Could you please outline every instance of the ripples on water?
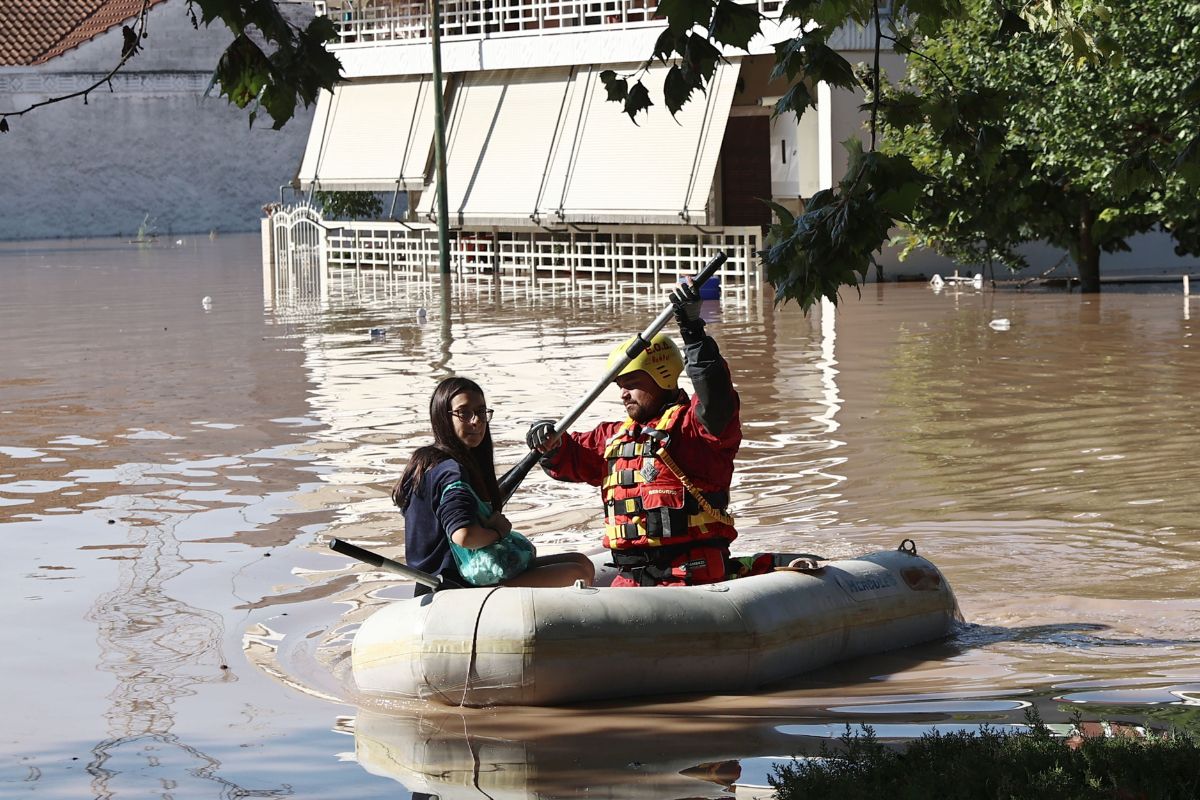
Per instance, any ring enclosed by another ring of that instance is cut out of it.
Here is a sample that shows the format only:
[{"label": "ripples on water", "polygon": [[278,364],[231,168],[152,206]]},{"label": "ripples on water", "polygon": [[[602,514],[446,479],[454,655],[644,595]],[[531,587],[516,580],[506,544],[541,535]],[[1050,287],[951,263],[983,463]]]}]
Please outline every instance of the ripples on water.
[{"label": "ripples on water", "polygon": [[[968,623],[950,641],[824,670],[756,695],[580,709],[461,710],[384,706],[354,695],[347,654],[355,628],[373,609],[411,588],[324,551],[320,537],[334,534],[401,558],[403,534],[387,493],[412,450],[427,441],[427,399],[438,379],[452,373],[477,377],[487,391],[500,465],[518,461],[529,422],[562,414],[592,385],[612,344],[643,326],[659,307],[651,299],[532,293],[519,286],[461,286],[446,317],[436,287],[366,278],[339,282],[328,306],[276,297],[263,309],[256,266],[257,242],[171,249],[39,250],[0,258],[7,293],[0,300],[0,529],[11,554],[5,601],[18,617],[6,633],[13,669],[33,676],[48,663],[73,663],[74,685],[33,682],[4,705],[30,721],[21,737],[45,788],[48,756],[64,729],[106,744],[84,759],[96,769],[60,781],[75,790],[143,744],[176,754],[157,767],[126,765],[100,782],[114,787],[131,774],[180,776],[188,762],[210,764],[206,779],[285,795],[289,769],[350,747],[329,740],[352,733],[362,766],[408,785],[479,786],[567,794],[580,787],[628,786],[629,797],[720,795],[734,765],[746,780],[769,769],[764,757],[803,751],[861,721],[900,737],[934,724],[1020,723],[1028,703],[1061,720],[1058,703],[1077,704],[1089,717],[1130,712],[1184,722],[1200,694],[1195,514],[1198,375],[1192,312],[1177,296],[1111,293],[1088,301],[1072,295],[934,294],[923,286],[874,286],[808,318],[754,294],[705,310],[741,390],[745,436],[732,498],[746,550],[785,549],[843,557],[914,539],[954,583]],[[552,482],[535,470],[509,507],[518,525],[546,549],[591,548],[600,507],[593,488]],[[357,771],[307,777],[311,795],[370,794]],[[621,414],[611,391],[581,418],[580,429]],[[280,740],[315,725],[308,751],[286,750]],[[275,771],[250,770],[256,752],[281,760]],[[330,702],[362,707],[331,726]],[[52,692],[62,698],[50,713],[29,699]],[[988,327],[999,316],[1012,321],[1005,332]]]}]

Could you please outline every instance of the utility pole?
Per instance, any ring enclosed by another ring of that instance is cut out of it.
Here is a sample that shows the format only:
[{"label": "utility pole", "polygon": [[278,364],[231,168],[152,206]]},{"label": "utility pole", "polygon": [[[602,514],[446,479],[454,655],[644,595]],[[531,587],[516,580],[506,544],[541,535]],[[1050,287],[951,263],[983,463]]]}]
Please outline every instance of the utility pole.
[{"label": "utility pole", "polygon": [[450,268],[448,236],[448,205],[446,185],[444,90],[441,67],[440,16],[439,0],[430,0],[430,10],[432,41],[432,77],[436,94],[435,113],[435,157],[438,233],[440,272],[443,276],[443,286],[449,282]]}]

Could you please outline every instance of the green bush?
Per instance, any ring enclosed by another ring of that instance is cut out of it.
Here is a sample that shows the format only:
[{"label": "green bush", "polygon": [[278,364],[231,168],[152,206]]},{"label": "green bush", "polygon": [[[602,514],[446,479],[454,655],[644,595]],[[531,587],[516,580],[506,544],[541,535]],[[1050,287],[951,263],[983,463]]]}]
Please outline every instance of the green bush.
[{"label": "green bush", "polygon": [[344,220],[373,219],[380,217],[383,212],[382,200],[377,194],[368,192],[332,191],[319,191],[314,193],[314,200],[321,208],[322,215],[328,219]]},{"label": "green bush", "polygon": [[1137,738],[1122,736],[1061,739],[1053,735],[1036,714],[1031,711],[1029,732],[1007,733],[984,727],[979,732],[931,733],[898,749],[879,743],[872,728],[865,726],[862,734],[852,733],[848,725],[837,752],[823,744],[820,757],[779,766],[771,781],[779,800],[834,798],[841,800],[994,799],[999,800],[1138,800],[1190,800],[1200,797],[1200,748],[1192,735],[1183,732]]}]

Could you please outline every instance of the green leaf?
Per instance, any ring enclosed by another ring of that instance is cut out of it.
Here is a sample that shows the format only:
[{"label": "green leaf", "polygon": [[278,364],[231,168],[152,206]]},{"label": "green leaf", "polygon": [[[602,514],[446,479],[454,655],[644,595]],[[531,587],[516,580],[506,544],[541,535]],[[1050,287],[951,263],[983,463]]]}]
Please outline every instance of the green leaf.
[{"label": "green leaf", "polygon": [[859,83],[849,62],[836,51],[822,43],[812,43],[805,50],[807,65],[804,76],[813,81],[822,81],[836,87],[853,90],[859,88]]},{"label": "green leaf", "polygon": [[676,65],[669,70],[664,82],[663,94],[665,103],[673,118],[690,98],[693,90],[693,83],[686,79],[680,67]]},{"label": "green leaf", "polygon": [[681,53],[686,45],[687,39],[685,35],[673,33],[668,27],[659,36],[654,46],[652,58],[656,58],[664,64],[677,53]]},{"label": "green leaf", "polygon": [[825,44],[825,37],[812,32],[793,39],[785,40],[774,45],[775,55],[775,64],[770,77],[772,81],[782,79],[793,81],[808,69],[808,58],[809,48]]},{"label": "green leaf", "polygon": [[1200,73],[1183,89],[1180,100],[1184,103],[1195,106],[1200,105]]},{"label": "green leaf", "polygon": [[774,107],[773,116],[779,116],[789,111],[794,112],[798,121],[808,108],[816,108],[816,99],[812,94],[807,85],[803,83],[795,83],[789,89],[776,103]]},{"label": "green leaf", "polygon": [[615,72],[611,69],[602,71],[599,76],[607,92],[606,100],[612,102],[625,102],[629,92],[627,79],[622,78],[618,78]]},{"label": "green leaf", "polygon": [[1012,38],[1018,34],[1029,33],[1031,29],[1029,23],[1018,13],[1009,9],[1004,9],[997,36],[1000,41],[1004,42]]},{"label": "green leaf", "polygon": [[648,91],[642,82],[639,80],[630,88],[624,104],[624,111],[636,125],[637,124],[636,115],[642,112],[647,112],[650,107],[654,105],[650,99]]},{"label": "green leaf", "polygon": [[791,227],[795,221],[794,215],[788,209],[777,203],[771,200],[762,200],[763,203],[768,206],[778,219],[781,226]]},{"label": "green leaf", "polygon": [[713,0],[662,0],[657,5],[657,15],[666,18],[668,23],[668,30],[675,35],[686,33],[696,26],[707,29],[712,19],[714,4]]},{"label": "green leaf", "polygon": [[239,108],[243,108],[256,100],[269,78],[271,70],[270,61],[258,46],[247,35],[243,34],[236,37],[221,56],[216,69],[216,79],[221,88],[221,93]]},{"label": "green leaf", "polygon": [[721,52],[705,37],[695,33],[686,35],[685,44],[681,54],[682,59],[687,69],[701,78],[705,83],[711,79],[715,71],[717,63],[722,60]]},{"label": "green leaf", "polygon": [[[234,40],[223,53],[214,72],[212,84],[238,108],[252,107],[248,120],[252,126],[261,107],[271,115],[274,128],[278,129],[292,118],[297,104],[312,105],[322,90],[330,90],[341,78],[341,63],[325,46],[336,37],[336,28],[328,17],[315,17],[303,28],[294,27],[285,19],[276,3],[265,0],[189,0],[188,11],[192,14],[199,7],[201,20],[206,26],[219,21],[235,33]],[[246,32],[251,29],[255,31],[253,38]]]},{"label": "green leaf", "polygon": [[710,32],[713,39],[726,45],[748,51],[749,42],[760,32],[762,17],[753,5],[739,3],[732,0],[719,0],[713,14]]},{"label": "green leaf", "polygon": [[899,129],[914,127],[925,120],[925,102],[922,97],[911,91],[897,91],[879,99],[879,112],[881,116],[891,127]]},{"label": "green leaf", "polygon": [[1170,169],[1186,182],[1194,186],[1200,186],[1200,134],[1190,139],[1171,162]]},{"label": "green leaf", "polygon": [[272,118],[273,122],[272,128],[279,131],[294,114],[296,102],[296,94],[294,90],[280,84],[272,82],[265,86],[260,97],[260,104],[265,108]]},{"label": "green leaf", "polygon": [[1069,50],[1077,65],[1082,65],[1091,61],[1095,58],[1095,53],[1091,39],[1085,31],[1078,27],[1072,26],[1064,32],[1064,43]]}]

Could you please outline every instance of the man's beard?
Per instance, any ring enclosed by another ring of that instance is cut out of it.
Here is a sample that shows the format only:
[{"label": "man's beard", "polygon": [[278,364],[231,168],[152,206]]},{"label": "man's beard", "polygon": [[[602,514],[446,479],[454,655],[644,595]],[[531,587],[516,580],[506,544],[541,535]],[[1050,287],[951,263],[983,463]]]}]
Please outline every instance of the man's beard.
[{"label": "man's beard", "polygon": [[632,413],[630,413],[630,418],[635,422],[639,424],[644,424],[650,422],[657,416],[657,412],[651,409],[639,405],[633,409]]}]

